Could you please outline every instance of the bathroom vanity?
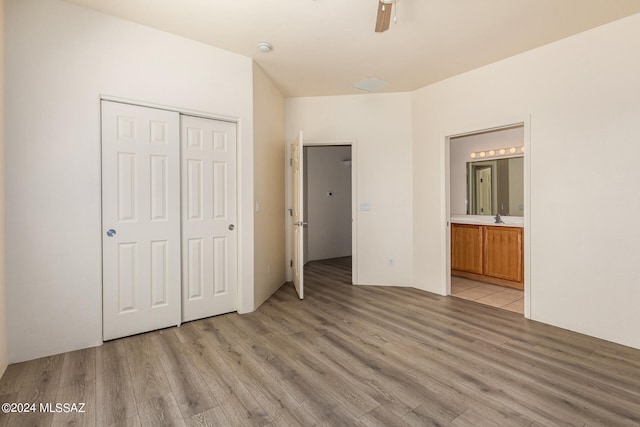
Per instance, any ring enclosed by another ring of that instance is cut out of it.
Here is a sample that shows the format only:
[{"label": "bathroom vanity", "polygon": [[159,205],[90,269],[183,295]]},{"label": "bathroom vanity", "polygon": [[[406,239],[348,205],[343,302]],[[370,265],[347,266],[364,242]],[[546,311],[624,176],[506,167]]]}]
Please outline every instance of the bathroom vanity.
[{"label": "bathroom vanity", "polygon": [[472,220],[458,219],[451,218],[451,276],[457,276],[479,281],[523,290],[524,286],[524,262],[523,227],[518,224],[488,224],[476,223]]}]

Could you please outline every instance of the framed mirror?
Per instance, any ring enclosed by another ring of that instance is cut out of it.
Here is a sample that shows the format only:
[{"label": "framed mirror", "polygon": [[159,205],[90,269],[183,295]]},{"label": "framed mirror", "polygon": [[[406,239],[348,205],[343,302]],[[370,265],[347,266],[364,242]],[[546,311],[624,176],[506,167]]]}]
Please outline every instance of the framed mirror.
[{"label": "framed mirror", "polygon": [[524,160],[522,156],[506,158],[467,162],[467,215],[491,215],[524,216]]}]

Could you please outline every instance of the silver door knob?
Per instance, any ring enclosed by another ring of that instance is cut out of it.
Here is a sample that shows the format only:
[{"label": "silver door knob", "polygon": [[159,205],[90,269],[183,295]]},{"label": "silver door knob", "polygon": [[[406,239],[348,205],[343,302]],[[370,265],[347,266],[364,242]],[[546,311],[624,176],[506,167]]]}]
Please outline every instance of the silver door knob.
[{"label": "silver door knob", "polygon": [[109,229],[106,233],[106,234],[108,237],[112,237],[116,235],[116,231],[113,229]]},{"label": "silver door knob", "polygon": [[230,231],[234,230],[235,226],[232,224],[231,223],[228,227],[228,228]]}]

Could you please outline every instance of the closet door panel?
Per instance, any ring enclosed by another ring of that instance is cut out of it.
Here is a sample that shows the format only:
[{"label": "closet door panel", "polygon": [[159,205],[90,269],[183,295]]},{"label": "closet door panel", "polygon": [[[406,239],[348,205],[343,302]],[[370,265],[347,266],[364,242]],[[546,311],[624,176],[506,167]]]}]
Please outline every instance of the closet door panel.
[{"label": "closet door panel", "polygon": [[[182,224],[183,264],[189,268],[183,268],[183,283],[189,285],[183,287],[183,300],[182,321],[188,321],[230,312],[237,310],[237,228],[236,143],[236,124],[227,122],[189,116],[181,116],[182,140],[181,146],[183,178],[182,183],[183,208]],[[196,252],[193,244],[198,241]]]},{"label": "closet door panel", "polygon": [[102,205],[103,227],[102,233],[103,251],[103,338],[107,340],[180,324],[180,206],[179,117],[178,113],[102,100]]}]

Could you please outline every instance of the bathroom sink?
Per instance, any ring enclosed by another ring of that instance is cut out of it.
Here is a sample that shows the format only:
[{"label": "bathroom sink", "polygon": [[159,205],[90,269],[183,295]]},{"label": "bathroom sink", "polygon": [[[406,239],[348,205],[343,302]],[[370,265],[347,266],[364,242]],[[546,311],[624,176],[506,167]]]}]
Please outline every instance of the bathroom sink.
[{"label": "bathroom sink", "polygon": [[524,217],[506,216],[501,216],[503,223],[499,224],[495,224],[495,220],[493,216],[483,215],[453,215],[450,219],[451,223],[479,225],[505,226],[520,227],[524,226]]}]

